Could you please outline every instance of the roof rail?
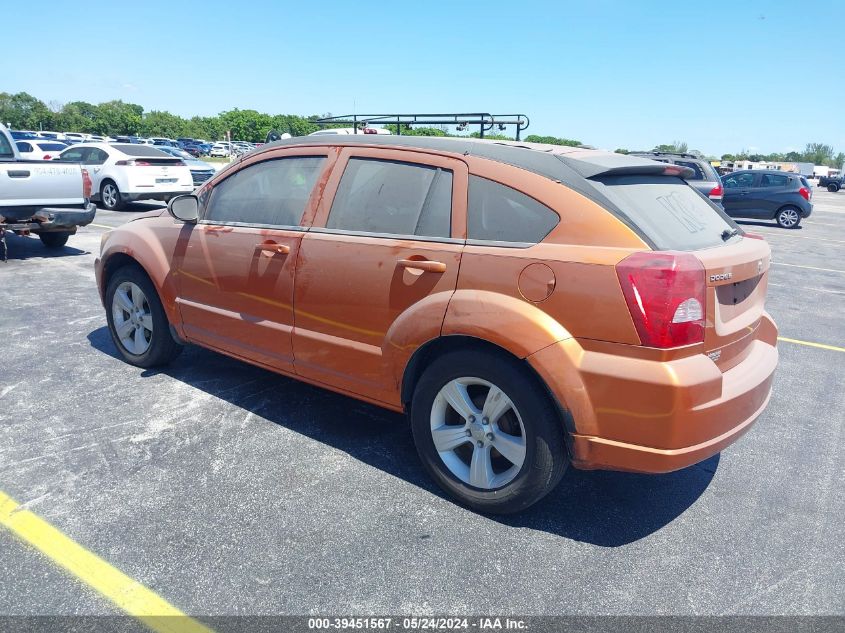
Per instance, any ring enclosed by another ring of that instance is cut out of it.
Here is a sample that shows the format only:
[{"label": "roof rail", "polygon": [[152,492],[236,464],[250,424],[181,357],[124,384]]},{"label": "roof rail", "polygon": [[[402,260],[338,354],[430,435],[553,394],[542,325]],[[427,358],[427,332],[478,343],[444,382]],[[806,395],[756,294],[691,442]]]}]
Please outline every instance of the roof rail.
[{"label": "roof rail", "polygon": [[485,133],[497,128],[503,132],[508,126],[515,126],[515,139],[519,141],[521,132],[529,127],[530,120],[526,114],[503,114],[493,115],[489,113],[414,113],[412,114],[358,114],[323,117],[314,121],[317,125],[345,125],[352,126],[356,134],[370,125],[378,125],[393,124],[397,125],[397,134],[401,135],[403,126],[420,125],[455,125],[459,131],[463,131],[469,126],[479,125],[479,137],[484,139]]}]

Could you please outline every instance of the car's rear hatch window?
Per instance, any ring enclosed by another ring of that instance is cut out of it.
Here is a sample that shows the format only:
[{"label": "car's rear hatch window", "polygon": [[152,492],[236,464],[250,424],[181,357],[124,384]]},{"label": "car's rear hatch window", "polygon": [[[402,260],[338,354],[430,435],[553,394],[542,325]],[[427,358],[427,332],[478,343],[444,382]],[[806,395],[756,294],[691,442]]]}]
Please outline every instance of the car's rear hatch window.
[{"label": "car's rear hatch window", "polygon": [[687,251],[709,248],[723,245],[736,238],[731,236],[738,231],[736,224],[682,179],[677,177],[652,175],[623,175],[599,177],[591,179],[595,187],[612,202],[616,212],[622,214],[627,223],[649,240],[656,249]]}]

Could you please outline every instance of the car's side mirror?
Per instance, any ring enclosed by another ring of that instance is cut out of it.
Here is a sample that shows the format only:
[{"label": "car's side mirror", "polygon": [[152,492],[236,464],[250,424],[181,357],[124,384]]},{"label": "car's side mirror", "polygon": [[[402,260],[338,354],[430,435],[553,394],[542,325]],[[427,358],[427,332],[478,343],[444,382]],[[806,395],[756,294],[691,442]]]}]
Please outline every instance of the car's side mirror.
[{"label": "car's side mirror", "polygon": [[198,211],[199,205],[198,198],[193,195],[182,195],[174,198],[169,201],[167,206],[169,214],[177,220],[189,223],[196,223],[198,219]]}]

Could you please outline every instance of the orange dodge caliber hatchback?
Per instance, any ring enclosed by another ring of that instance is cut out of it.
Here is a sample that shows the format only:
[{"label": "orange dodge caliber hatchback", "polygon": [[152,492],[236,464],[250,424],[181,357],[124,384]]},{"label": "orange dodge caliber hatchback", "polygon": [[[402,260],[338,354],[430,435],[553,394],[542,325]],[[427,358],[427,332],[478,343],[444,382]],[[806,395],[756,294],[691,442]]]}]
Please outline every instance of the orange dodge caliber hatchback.
[{"label": "orange dodge caliber hatchback", "polygon": [[408,411],[420,459],[437,483],[462,503],[483,512],[514,513],[541,499],[559,482],[567,466],[658,473],[684,468],[716,453],[745,433],[767,404],[777,360],[777,329],[764,307],[771,252],[766,242],[744,234],[722,211],[684,182],[685,168],[612,153],[566,147],[453,139],[363,135],[350,137],[305,137],[271,144],[238,160],[190,195],[171,200],[167,213],[135,220],[105,235],[96,265],[97,279],[114,343],[128,363],[144,367],[170,362],[185,343],[197,344],[280,373],[397,411]]}]

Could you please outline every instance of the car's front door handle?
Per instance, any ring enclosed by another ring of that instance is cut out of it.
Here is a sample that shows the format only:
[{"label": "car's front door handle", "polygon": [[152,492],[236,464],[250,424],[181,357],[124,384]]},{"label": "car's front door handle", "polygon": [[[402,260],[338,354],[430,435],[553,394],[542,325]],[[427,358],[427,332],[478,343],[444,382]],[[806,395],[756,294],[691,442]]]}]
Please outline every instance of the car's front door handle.
[{"label": "car's front door handle", "polygon": [[26,170],[9,170],[7,173],[10,178],[28,178],[30,175],[30,171]]},{"label": "car's front door handle", "polygon": [[398,266],[404,268],[421,270],[426,272],[441,273],[446,272],[446,264],[437,261],[402,259],[397,262]]},{"label": "car's front door handle", "polygon": [[290,254],[290,246],[288,245],[275,243],[270,241],[257,244],[255,249],[267,253]]}]

